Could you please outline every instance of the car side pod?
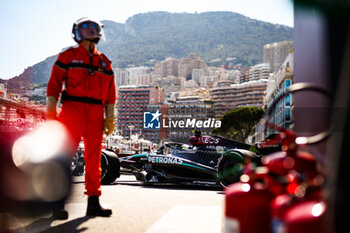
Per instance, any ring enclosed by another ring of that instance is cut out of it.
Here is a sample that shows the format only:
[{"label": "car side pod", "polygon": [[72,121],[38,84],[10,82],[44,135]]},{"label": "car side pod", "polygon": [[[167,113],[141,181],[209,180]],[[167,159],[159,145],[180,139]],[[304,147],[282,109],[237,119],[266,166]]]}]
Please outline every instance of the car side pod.
[{"label": "car side pod", "polygon": [[225,191],[225,209],[224,232],[254,233],[258,232],[263,233],[271,233],[270,223],[271,219],[269,211],[270,211],[270,203],[274,197],[274,195],[268,191],[265,187],[248,183],[239,182],[229,186]]}]

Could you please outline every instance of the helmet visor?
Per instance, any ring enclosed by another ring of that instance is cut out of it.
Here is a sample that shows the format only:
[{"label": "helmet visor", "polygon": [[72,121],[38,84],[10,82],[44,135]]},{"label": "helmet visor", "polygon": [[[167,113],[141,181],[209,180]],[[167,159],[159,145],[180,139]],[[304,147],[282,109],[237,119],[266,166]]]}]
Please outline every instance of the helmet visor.
[{"label": "helmet visor", "polygon": [[79,25],[78,27],[78,31],[80,35],[82,40],[86,39],[87,40],[94,40],[98,39],[99,40],[102,36],[101,29],[100,25],[94,22],[91,22],[87,21],[89,22],[84,22]]}]

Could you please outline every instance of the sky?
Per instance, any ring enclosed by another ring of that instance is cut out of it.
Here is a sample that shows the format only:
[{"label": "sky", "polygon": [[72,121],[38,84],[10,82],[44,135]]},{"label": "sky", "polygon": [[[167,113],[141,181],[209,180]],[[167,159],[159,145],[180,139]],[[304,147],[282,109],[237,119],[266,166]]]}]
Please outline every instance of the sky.
[{"label": "sky", "polygon": [[75,44],[71,36],[71,31],[73,23],[79,18],[87,16],[99,20],[112,20],[116,22],[123,23],[130,17],[136,14],[154,11],[163,11],[180,13],[184,12],[191,13],[199,13],[211,11],[229,11],[239,13],[248,17],[272,23],[286,25],[292,27],[294,22],[293,15],[293,5],[292,0],[97,0],[23,0],[0,0],[0,26],[2,32],[0,38],[0,50],[3,54],[0,57],[0,79],[8,79],[21,74],[26,68],[44,60],[48,57],[59,53],[62,49]]}]

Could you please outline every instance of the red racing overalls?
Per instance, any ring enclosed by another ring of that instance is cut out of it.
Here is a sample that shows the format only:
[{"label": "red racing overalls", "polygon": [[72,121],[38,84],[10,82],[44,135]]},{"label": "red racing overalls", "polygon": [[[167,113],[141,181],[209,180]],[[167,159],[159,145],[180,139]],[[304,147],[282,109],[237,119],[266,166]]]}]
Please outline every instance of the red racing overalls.
[{"label": "red racing overalls", "polygon": [[83,138],[85,149],[84,157],[85,161],[85,194],[89,196],[101,196],[101,190],[100,184],[101,176],[101,164],[100,162],[103,136],[104,108],[107,103],[115,104],[116,98],[116,90],[114,76],[111,63],[102,53],[97,52],[96,47],[92,56],[80,45],[77,47],[72,47],[59,54],[57,59],[53,67],[50,79],[47,88],[47,96],[53,96],[58,99],[59,95],[62,91],[63,83],[65,87],[66,99],[62,93],[63,102],[61,110],[57,119],[66,126],[72,137],[76,149],[82,137]]}]

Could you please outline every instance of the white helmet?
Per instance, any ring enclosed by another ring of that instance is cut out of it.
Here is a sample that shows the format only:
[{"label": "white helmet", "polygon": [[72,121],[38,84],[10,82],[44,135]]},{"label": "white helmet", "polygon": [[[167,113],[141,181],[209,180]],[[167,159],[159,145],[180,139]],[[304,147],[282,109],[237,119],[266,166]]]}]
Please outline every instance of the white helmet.
[{"label": "white helmet", "polygon": [[92,20],[86,17],[85,17],[78,20],[73,24],[72,33],[73,39],[78,43],[79,43],[84,40],[88,40],[97,43],[101,38],[103,34],[102,30],[103,26],[103,24],[102,23],[98,21]]}]

